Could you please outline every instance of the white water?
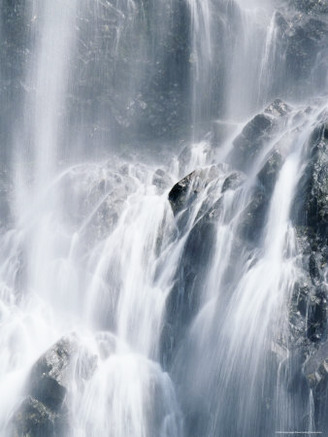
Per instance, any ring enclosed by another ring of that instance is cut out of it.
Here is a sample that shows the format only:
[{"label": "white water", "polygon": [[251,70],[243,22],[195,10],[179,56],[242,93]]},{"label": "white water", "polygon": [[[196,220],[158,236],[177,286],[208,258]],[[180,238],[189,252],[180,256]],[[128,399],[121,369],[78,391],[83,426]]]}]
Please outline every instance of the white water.
[{"label": "white water", "polygon": [[[319,110],[306,122],[293,120],[294,115],[304,114],[304,105],[293,111],[252,163],[237,189],[222,191],[224,181],[234,170],[224,163],[210,183],[205,183],[215,156],[224,162],[233,148],[231,137],[221,151],[213,153],[209,137],[189,146],[190,157],[179,156],[179,148],[160,165],[142,157],[146,153],[111,153],[103,160],[91,151],[86,159],[80,155],[78,139],[65,151],[63,136],[69,131],[70,109],[66,100],[74,88],[74,62],[80,37],[77,18],[82,12],[77,1],[33,1],[31,32],[33,54],[25,78],[31,92],[25,98],[23,113],[24,123],[13,132],[12,174],[13,188],[10,200],[13,219],[1,232],[0,243],[0,436],[8,437],[12,430],[12,420],[26,394],[30,369],[43,353],[64,336],[71,338],[77,345],[65,402],[69,410],[70,437],[183,437],[260,436],[291,429],[297,424],[298,405],[286,389],[282,369],[288,357],[288,305],[298,274],[298,248],[290,217],[291,206],[307,160],[307,144]],[[276,32],[272,2],[237,1],[237,35],[231,28],[222,44],[225,54],[222,117],[241,126],[268,103],[272,96],[272,64],[275,59]],[[177,282],[191,230],[220,198],[222,203],[215,225],[214,249],[198,292],[199,304],[167,369],[162,362],[162,335],[168,315],[166,305]],[[217,60],[215,33],[217,22],[227,31],[231,2],[187,0],[191,16],[191,51],[192,137],[198,137],[197,124],[212,114],[210,108],[213,63]],[[263,230],[259,227],[259,241],[252,245],[239,239],[241,226],[256,189],[257,175],[275,147],[282,152],[283,164],[268,202]],[[196,197],[182,229],[183,213],[174,218],[167,193],[179,179],[195,169],[205,167],[207,171],[195,181],[188,195]],[[119,18],[114,45],[105,49],[113,51],[114,66],[126,35],[134,29],[137,1],[108,2]],[[126,92],[134,100],[146,63],[142,58]],[[157,40],[165,40],[168,23],[152,11],[159,23]],[[166,173],[163,186],[154,182],[154,174],[159,167]],[[83,5],[100,9],[106,2],[90,0]],[[145,48],[142,41],[132,65],[136,66]],[[310,396],[306,409],[313,416],[313,400]],[[164,16],[167,4],[160,2],[159,9]]]}]

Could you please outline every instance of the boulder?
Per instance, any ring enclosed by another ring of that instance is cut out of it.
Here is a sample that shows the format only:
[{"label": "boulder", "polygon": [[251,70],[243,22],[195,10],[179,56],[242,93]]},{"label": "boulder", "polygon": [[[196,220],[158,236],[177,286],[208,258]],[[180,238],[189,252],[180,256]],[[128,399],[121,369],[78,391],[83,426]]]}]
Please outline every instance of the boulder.
[{"label": "boulder", "polygon": [[266,108],[262,113],[258,114],[248,123],[246,125],[239,136],[233,142],[234,147],[229,159],[232,164],[237,168],[241,170],[247,170],[257,157],[259,153],[272,136],[276,130],[281,124],[292,109],[280,99],[276,99],[273,103]]},{"label": "boulder", "polygon": [[68,337],[63,337],[39,358],[32,368],[30,375],[29,382],[26,388],[26,396],[13,417],[13,437],[63,437],[70,436],[68,408],[66,404],[66,398],[70,382],[73,376],[74,366],[75,361],[83,360],[77,367],[84,370],[76,373],[76,376],[81,379],[86,379],[90,378],[94,371],[96,366],[95,357],[80,351],[78,341],[76,337],[73,335]]},{"label": "boulder", "polygon": [[55,412],[48,408],[43,403],[32,397],[28,396],[22,403],[19,409],[14,416],[14,428],[13,437],[62,437],[67,435],[68,423],[68,418],[67,411],[61,411]]},{"label": "boulder", "polygon": [[196,172],[194,171],[181,180],[176,184],[174,186],[169,193],[168,198],[175,216],[177,214],[187,207],[187,203],[191,190],[192,184],[196,177]]},{"label": "boulder", "polygon": [[186,209],[194,205],[194,203],[199,193],[203,193],[210,183],[216,180],[222,172],[222,167],[213,165],[207,168],[197,169],[185,177],[175,184],[169,193],[168,198],[172,208],[174,215],[176,215]]},{"label": "boulder", "polygon": [[30,385],[29,389],[31,396],[38,400],[53,411],[58,411],[61,407],[64,401],[67,392],[67,388],[71,374],[71,360],[77,349],[77,345],[73,338],[62,338],[40,358],[35,364],[32,369],[30,377]]}]

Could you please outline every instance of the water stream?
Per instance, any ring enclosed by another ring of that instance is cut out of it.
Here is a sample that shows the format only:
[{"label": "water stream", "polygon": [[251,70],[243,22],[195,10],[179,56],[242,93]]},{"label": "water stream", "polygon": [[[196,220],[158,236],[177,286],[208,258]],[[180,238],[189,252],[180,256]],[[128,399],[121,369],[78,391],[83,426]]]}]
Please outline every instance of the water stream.
[{"label": "water stream", "polygon": [[[290,333],[290,310],[296,288],[304,275],[303,254],[295,219],[295,203],[312,157],[313,132],[324,120],[327,71],[323,58],[328,48],[325,13],[319,17],[314,38],[294,43],[297,26],[316,19],[296,10],[291,2],[248,0],[23,0],[12,2],[1,0],[1,30],[2,40],[0,78],[3,110],[0,137],[4,157],[1,168],[0,227],[0,437],[268,437],[280,432],[328,432],[324,427],[318,428],[315,397],[300,372],[304,363]],[[315,57],[309,67],[308,57],[292,50],[308,43]],[[170,199],[172,186],[189,174],[176,200]],[[50,352],[51,369],[39,360]]]}]

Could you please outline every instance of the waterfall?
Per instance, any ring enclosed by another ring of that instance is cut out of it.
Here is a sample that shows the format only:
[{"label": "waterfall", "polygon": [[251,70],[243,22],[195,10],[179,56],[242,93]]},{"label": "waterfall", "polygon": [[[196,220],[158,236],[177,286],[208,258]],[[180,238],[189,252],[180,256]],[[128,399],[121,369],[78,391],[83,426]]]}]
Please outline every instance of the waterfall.
[{"label": "waterfall", "polygon": [[2,104],[0,122],[0,437],[253,437],[300,434],[328,436],[327,250],[328,214],[328,169],[327,96],[328,7],[325,1],[275,0],[1,0],[0,94]]}]

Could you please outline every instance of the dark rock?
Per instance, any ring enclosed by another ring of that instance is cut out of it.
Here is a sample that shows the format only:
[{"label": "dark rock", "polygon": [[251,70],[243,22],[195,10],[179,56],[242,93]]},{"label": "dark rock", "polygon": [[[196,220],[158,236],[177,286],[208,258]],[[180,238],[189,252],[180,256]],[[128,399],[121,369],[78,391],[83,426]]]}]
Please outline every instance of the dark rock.
[{"label": "dark rock", "polygon": [[69,338],[63,338],[58,342],[41,357],[32,368],[31,376],[30,391],[31,395],[53,411],[56,411],[60,409],[64,401],[67,390],[67,385],[71,375],[71,360],[73,355],[76,351],[77,345],[73,339]]},{"label": "dark rock", "polygon": [[269,198],[261,187],[256,187],[248,204],[244,210],[241,214],[240,224],[238,228],[238,235],[241,240],[247,243],[256,244],[259,242],[260,236],[261,238],[269,203]]},{"label": "dark rock", "polygon": [[314,402],[314,410],[315,414],[314,417],[316,425],[318,429],[327,429],[328,422],[326,413],[326,409],[328,405],[328,343],[326,342],[311,353],[304,365],[304,373],[307,379],[309,386],[312,390]]},{"label": "dark rock", "polygon": [[[175,214],[182,213],[178,218],[178,225],[181,232],[189,232],[187,236],[186,241],[176,274],[174,285],[167,299],[165,323],[163,327],[161,342],[162,365],[166,368],[171,366],[174,354],[192,319],[199,309],[199,300],[206,276],[216,238],[217,221],[220,216],[222,208],[222,183],[226,182],[225,191],[229,189],[236,189],[241,183],[241,174],[236,172],[232,173],[225,178],[227,167],[212,166],[208,168],[194,171],[175,185],[169,195],[170,203]],[[202,202],[198,207],[197,213],[193,223],[186,227],[186,221],[180,221],[183,216],[183,210],[187,209],[186,213],[190,219],[190,211],[197,205],[198,194]]]},{"label": "dark rock", "polygon": [[66,404],[66,397],[70,382],[73,376],[73,365],[76,360],[78,369],[76,373],[77,378],[81,380],[90,378],[94,371],[96,366],[95,357],[83,349],[78,353],[79,346],[77,338],[73,335],[61,339],[40,357],[33,367],[31,371],[29,383],[26,389],[27,395],[18,410],[14,415],[12,422],[14,433],[14,437],[63,437],[70,436],[68,408]]},{"label": "dark rock", "polygon": [[245,170],[254,162],[264,145],[270,138],[280,123],[290,111],[290,107],[278,98],[273,103],[266,108],[263,113],[256,115],[244,128],[239,136],[233,141],[234,148],[229,160],[239,169]]},{"label": "dark rock", "polygon": [[276,23],[277,27],[277,43],[279,47],[279,53],[283,53],[283,57],[281,57],[275,62],[280,62],[283,67],[280,74],[287,79],[283,81],[287,95],[298,98],[305,97],[314,92],[320,91],[326,82],[325,73],[327,69],[327,63],[326,59],[328,36],[328,24],[325,16],[326,2],[322,2],[315,0],[293,0],[290,2],[294,7],[287,12],[277,15]]},{"label": "dark rock", "polygon": [[328,405],[327,398],[328,380],[324,362],[328,355],[327,350],[327,290],[325,285],[326,271],[328,216],[327,212],[328,178],[327,128],[325,123],[326,115],[322,113],[319,118],[319,124],[310,137],[308,143],[308,163],[298,186],[298,190],[292,209],[292,217],[297,233],[297,241],[300,252],[301,270],[299,276],[303,275],[303,283],[296,283],[292,295],[289,321],[290,325],[291,343],[294,348],[299,348],[303,355],[308,358],[304,367],[304,372],[312,389],[315,407],[315,417],[316,427],[328,426],[324,411]]},{"label": "dark rock", "polygon": [[63,437],[66,433],[68,426],[67,412],[64,413],[63,411],[55,413],[41,402],[30,396],[28,396],[23,402],[14,417],[15,428],[13,437]]},{"label": "dark rock", "polygon": [[180,181],[173,187],[169,193],[169,201],[171,205],[174,215],[180,212],[187,207],[187,201],[189,193],[191,188],[192,182],[196,176],[196,172],[194,171]]},{"label": "dark rock", "polygon": [[174,354],[179,343],[187,329],[192,319],[199,309],[200,297],[200,291],[204,283],[207,269],[210,261],[215,240],[216,227],[215,222],[211,220],[212,215],[209,213],[195,224],[190,233],[184,248],[179,267],[175,280],[175,284],[168,297],[166,304],[166,316],[161,339],[161,346],[162,362],[165,368],[170,367]]},{"label": "dark rock", "polygon": [[271,195],[273,191],[278,176],[283,164],[283,158],[279,150],[276,149],[270,153],[265,164],[257,175],[258,179],[264,188],[267,195]]},{"label": "dark rock", "polygon": [[225,180],[222,187],[222,193],[226,192],[228,190],[236,190],[242,183],[245,179],[245,177],[242,173],[238,172],[234,172],[230,174]]},{"label": "dark rock", "polygon": [[295,283],[289,307],[289,332],[291,340],[289,345],[293,345],[292,348],[298,348],[306,351],[309,344],[308,337],[308,305],[310,297],[314,292],[314,289],[308,278],[306,277],[300,277],[298,282]]},{"label": "dark rock", "polygon": [[321,247],[327,240],[328,220],[328,141],[326,137],[327,133],[326,124],[323,124],[315,129],[309,141],[309,146],[310,160],[300,181],[299,188],[293,207],[293,211],[294,221],[296,225],[309,227],[313,234],[321,239]]},{"label": "dark rock", "polygon": [[30,381],[27,389],[28,394],[13,418],[14,437],[23,437],[27,436],[32,437],[63,437],[69,435],[68,412],[65,402],[69,380],[72,372],[72,358],[76,351],[77,345],[74,338],[62,338],[39,359],[33,367],[30,376]]},{"label": "dark rock", "polygon": [[320,257],[319,253],[315,252],[312,252],[309,258],[309,268],[308,268],[311,279],[314,284],[317,283],[320,279],[320,273],[319,262],[320,264],[319,255]]},{"label": "dark rock", "polygon": [[293,344],[300,346],[304,349],[304,353],[308,354],[312,344],[321,343],[327,339],[327,291],[323,284],[323,273],[322,255],[319,250],[318,252],[313,252],[309,255],[303,253],[303,264],[304,284],[296,283],[292,295],[290,314],[289,320]]},{"label": "dark rock", "polygon": [[297,23],[292,27],[292,31],[288,36],[286,57],[287,61],[287,68],[290,75],[296,79],[308,77],[312,68],[315,63],[318,52],[323,45],[327,38],[327,24],[324,22],[318,19],[311,18]]},{"label": "dark rock", "polygon": [[176,215],[185,209],[191,206],[195,200],[199,192],[203,192],[206,187],[220,175],[221,169],[217,166],[211,166],[211,167],[203,169],[196,170],[191,173],[174,185],[170,192],[168,196],[174,215]]},{"label": "dark rock", "polygon": [[327,342],[321,345],[320,349],[316,349],[307,359],[304,366],[304,373],[308,379],[310,387],[315,387],[322,379],[324,377],[328,376],[328,365],[327,367],[328,359],[328,346]]},{"label": "dark rock", "polygon": [[314,295],[310,296],[310,300],[308,301],[307,327],[308,325],[307,336],[312,343],[320,342],[324,341],[327,337],[327,294],[323,287],[317,287]]},{"label": "dark rock", "polygon": [[328,4],[327,0],[290,0],[291,5],[298,9],[299,10],[306,13],[310,13],[327,14],[328,12]]}]

